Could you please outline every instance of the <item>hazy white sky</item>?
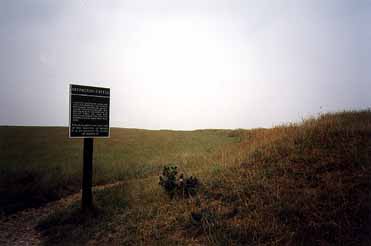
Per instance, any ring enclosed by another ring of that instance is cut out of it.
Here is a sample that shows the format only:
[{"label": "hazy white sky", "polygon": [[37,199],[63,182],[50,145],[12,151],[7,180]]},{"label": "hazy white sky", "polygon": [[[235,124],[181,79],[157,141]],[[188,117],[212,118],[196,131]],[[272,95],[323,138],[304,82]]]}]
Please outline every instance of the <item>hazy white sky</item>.
[{"label": "hazy white sky", "polygon": [[0,0],[0,125],[68,125],[68,92],[70,83],[111,87],[111,126],[158,129],[235,128],[268,127],[284,122],[297,121],[304,117],[326,111],[367,108],[371,106],[371,0],[345,1],[338,0],[278,1],[189,0],[185,1],[166,0],[104,1]]}]

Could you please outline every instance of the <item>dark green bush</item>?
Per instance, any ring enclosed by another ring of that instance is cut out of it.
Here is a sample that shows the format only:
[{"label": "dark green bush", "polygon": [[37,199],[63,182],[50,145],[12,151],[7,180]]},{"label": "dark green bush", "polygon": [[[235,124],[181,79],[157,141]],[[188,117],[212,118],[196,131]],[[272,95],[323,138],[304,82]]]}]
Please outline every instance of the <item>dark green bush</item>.
[{"label": "dark green bush", "polygon": [[190,176],[185,178],[183,174],[180,174],[178,179],[177,174],[178,174],[177,170],[177,167],[173,165],[168,165],[163,168],[162,175],[159,176],[160,181],[159,183],[163,188],[168,195],[172,198],[176,195],[178,195],[182,197],[189,197],[195,195],[200,184],[197,178],[195,177]]},{"label": "dark green bush", "polygon": [[176,166],[168,165],[170,166],[165,166],[163,169],[162,176],[158,177],[160,178],[160,180],[159,184],[163,187],[165,191],[171,198],[174,197],[175,194],[177,190],[177,182],[176,178],[177,174],[177,168]]}]

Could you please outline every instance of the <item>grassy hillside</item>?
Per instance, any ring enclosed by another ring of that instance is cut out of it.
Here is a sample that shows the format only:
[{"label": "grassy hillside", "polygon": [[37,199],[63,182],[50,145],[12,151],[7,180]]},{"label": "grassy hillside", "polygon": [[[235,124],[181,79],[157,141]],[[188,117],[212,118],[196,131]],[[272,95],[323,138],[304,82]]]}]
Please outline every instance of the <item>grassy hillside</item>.
[{"label": "grassy hillside", "polygon": [[[87,216],[78,212],[78,200],[68,208],[59,210],[40,222],[38,227],[44,236],[45,243],[62,244],[88,243],[92,244],[155,245],[173,244],[190,245],[371,245],[371,111],[358,111],[322,115],[317,118],[308,119],[299,124],[291,124],[270,129],[179,132],[114,129],[111,140],[97,141],[95,165],[96,169],[95,183],[125,180],[122,185],[94,192],[98,209],[93,215]],[[4,186],[3,177],[16,176],[26,170],[40,177],[50,176],[40,184],[56,183],[54,187],[68,187],[73,181],[79,182],[81,162],[81,142],[66,140],[66,129],[36,129],[36,138],[26,140],[21,136],[30,133],[30,128],[2,128],[1,139],[9,139],[7,147],[1,142],[1,181]],[[158,184],[158,175],[162,166],[172,162],[184,173],[198,177],[202,184],[196,196],[189,198],[178,196],[171,200]],[[17,187],[19,181],[13,181],[10,187]],[[32,163],[29,169],[25,168],[24,162]],[[41,156],[42,162],[34,159]],[[40,146],[48,148],[43,151]],[[10,138],[16,134],[18,138]]]}]

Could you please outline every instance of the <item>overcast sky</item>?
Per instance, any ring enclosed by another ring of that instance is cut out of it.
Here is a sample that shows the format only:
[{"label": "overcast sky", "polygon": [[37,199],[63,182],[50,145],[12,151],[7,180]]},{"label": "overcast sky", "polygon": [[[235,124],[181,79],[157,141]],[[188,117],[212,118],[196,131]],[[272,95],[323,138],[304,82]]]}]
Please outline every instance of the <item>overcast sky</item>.
[{"label": "overcast sky", "polygon": [[371,0],[348,1],[313,1],[270,1],[192,0],[182,1],[168,0],[102,1],[2,0],[0,6],[0,125],[68,125],[69,83],[107,87],[111,87],[111,126],[154,129],[239,128],[267,127],[286,122],[299,121],[303,118],[320,112],[370,108],[371,101]]}]

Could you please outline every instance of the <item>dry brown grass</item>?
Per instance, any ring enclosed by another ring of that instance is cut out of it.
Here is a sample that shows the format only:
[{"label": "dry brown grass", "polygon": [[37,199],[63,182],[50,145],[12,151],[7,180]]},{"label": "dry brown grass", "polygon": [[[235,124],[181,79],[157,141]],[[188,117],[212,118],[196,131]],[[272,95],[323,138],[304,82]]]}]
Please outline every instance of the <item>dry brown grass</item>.
[{"label": "dry brown grass", "polygon": [[272,129],[249,131],[244,132],[243,141],[240,145],[240,155],[246,155],[242,163],[238,157],[230,160],[231,165],[223,170],[223,174],[214,177],[207,189],[207,195],[203,196],[204,209],[211,213],[214,221],[204,232],[207,242],[213,244],[264,245],[370,245],[371,229],[371,124],[371,111],[346,112],[322,115],[318,118],[309,119],[301,123],[277,127]]},{"label": "dry brown grass", "polygon": [[[60,221],[70,221],[68,216],[74,215],[73,208],[56,212],[43,234],[46,242],[73,244],[84,238],[81,242],[96,245],[280,245],[371,245],[371,110],[364,111],[332,113],[305,120],[300,123],[280,126],[270,129],[261,129],[229,131],[217,131],[217,134],[239,141],[227,141],[210,151],[207,147],[195,154],[191,154],[192,147],[186,143],[193,137],[180,136],[181,145],[185,145],[189,151],[183,151],[181,146],[172,154],[168,153],[164,161],[170,161],[178,166],[180,172],[198,177],[201,181],[202,185],[197,195],[190,199],[177,198],[170,200],[158,184],[158,175],[149,175],[129,179],[119,188],[107,189],[96,195],[96,202],[105,211],[92,230],[85,224],[64,224]],[[72,228],[78,232],[72,235],[63,232],[64,228]],[[159,151],[154,148],[153,153],[166,153],[168,146]],[[176,133],[168,132],[166,136],[172,144],[171,135]],[[150,132],[146,132],[146,138],[152,139]],[[153,148],[143,140],[142,145]],[[89,237],[82,237],[88,232]],[[155,160],[154,156],[146,158]]]}]

